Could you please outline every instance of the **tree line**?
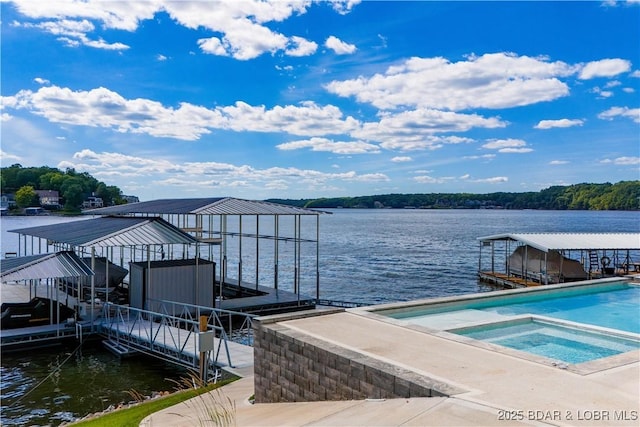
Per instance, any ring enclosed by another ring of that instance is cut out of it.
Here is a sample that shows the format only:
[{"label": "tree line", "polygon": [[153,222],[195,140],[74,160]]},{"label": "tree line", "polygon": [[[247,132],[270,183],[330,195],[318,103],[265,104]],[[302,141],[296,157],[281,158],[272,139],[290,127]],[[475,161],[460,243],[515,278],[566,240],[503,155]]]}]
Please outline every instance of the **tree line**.
[{"label": "tree line", "polygon": [[62,204],[65,211],[74,212],[78,211],[86,198],[93,195],[102,199],[105,206],[127,203],[122,199],[122,191],[116,186],[107,185],[85,172],[79,173],[70,167],[64,171],[46,166],[40,167],[23,167],[19,163],[0,169],[0,181],[2,194],[14,194],[16,203],[20,207],[41,206],[36,190],[50,190],[57,191],[63,203]]},{"label": "tree line", "polygon": [[446,209],[528,209],[553,210],[640,210],[640,181],[622,181],[614,184],[608,183],[597,184],[593,183],[585,183],[566,186],[553,186],[537,192],[500,192],[484,194],[460,193],[391,194],[353,197],[344,197],[294,200],[288,199],[270,199],[271,202],[307,208],[397,208]]}]

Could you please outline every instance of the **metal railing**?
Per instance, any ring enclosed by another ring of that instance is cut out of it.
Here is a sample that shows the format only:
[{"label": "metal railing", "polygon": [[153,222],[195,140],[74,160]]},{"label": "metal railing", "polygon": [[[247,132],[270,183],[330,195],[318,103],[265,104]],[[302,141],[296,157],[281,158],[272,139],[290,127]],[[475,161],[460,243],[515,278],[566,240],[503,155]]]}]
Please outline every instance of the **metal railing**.
[{"label": "metal railing", "polygon": [[165,300],[160,300],[148,299],[160,313],[165,314],[173,317],[182,318],[198,322],[201,316],[207,316],[207,324],[211,326],[225,331],[225,338],[233,342],[239,343],[244,345],[253,346],[253,336],[252,319],[257,316],[250,314],[241,312],[203,306]]},{"label": "metal railing", "polygon": [[372,304],[365,303],[359,302],[345,301],[325,299],[316,299],[316,305],[327,306],[346,308],[351,308],[367,306]]},{"label": "metal railing", "polygon": [[[200,329],[200,324],[198,320],[124,306],[111,303],[105,303],[100,324],[100,332],[118,345],[165,359],[189,368],[198,368],[200,359],[199,345]],[[205,356],[208,361],[208,366],[214,370],[220,366],[220,353],[223,348],[228,366],[233,367],[231,356],[228,345],[228,337],[225,329],[217,325],[207,324],[207,331],[214,333],[217,338],[217,344],[212,351],[207,351]]]}]

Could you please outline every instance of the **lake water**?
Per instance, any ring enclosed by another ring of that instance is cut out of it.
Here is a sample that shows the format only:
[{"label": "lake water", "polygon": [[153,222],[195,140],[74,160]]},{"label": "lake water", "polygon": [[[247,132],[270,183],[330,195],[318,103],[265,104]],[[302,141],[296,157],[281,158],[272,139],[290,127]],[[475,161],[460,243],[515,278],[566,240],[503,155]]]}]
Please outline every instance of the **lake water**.
[{"label": "lake water", "polygon": [[[640,232],[640,212],[463,210],[367,210],[337,209],[320,218],[320,269],[321,298],[370,304],[463,294],[494,290],[478,284],[477,275],[479,248],[477,237],[508,232]],[[83,350],[80,355],[74,354],[71,365],[66,364],[55,376],[44,381],[47,388],[12,406],[19,396],[48,376],[59,360],[65,360],[74,348],[53,351],[2,357],[2,425],[59,424],[61,419],[84,415],[128,398],[127,390],[135,389],[142,392],[172,389],[163,379],[180,374],[163,364],[153,366],[144,359],[135,358],[120,361],[100,349]],[[17,252],[18,236],[9,230],[79,219],[52,217],[2,217],[0,221],[1,231],[1,253]],[[302,281],[302,294],[315,295],[315,281]],[[100,402],[96,406],[89,406],[88,401]],[[100,378],[100,387],[95,381]]]},{"label": "lake water", "polygon": [[503,233],[544,232],[640,232],[640,212],[467,210],[332,210],[333,214],[321,217],[321,258],[320,265],[322,298],[372,303],[391,302],[469,293],[483,290],[477,280],[479,249],[478,237]]}]

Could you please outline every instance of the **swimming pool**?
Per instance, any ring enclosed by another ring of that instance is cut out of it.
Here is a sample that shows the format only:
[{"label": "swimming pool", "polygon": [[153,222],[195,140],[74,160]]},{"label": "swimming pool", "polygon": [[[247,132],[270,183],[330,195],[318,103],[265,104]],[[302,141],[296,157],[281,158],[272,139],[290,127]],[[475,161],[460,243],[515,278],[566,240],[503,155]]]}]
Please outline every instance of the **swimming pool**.
[{"label": "swimming pool", "polygon": [[467,337],[560,361],[573,364],[581,363],[612,356],[635,350],[640,348],[640,343],[637,339],[604,333],[600,331],[573,327],[552,322],[531,318],[517,320],[464,328],[448,331]]},{"label": "swimming pool", "polygon": [[431,330],[448,332],[486,342],[573,364],[600,359],[640,348],[640,286],[625,282],[559,286],[513,291],[504,293],[484,295],[388,309],[374,310],[374,313],[396,319],[408,324],[423,326]]},{"label": "swimming pool", "polygon": [[607,285],[564,288],[546,291],[512,294],[504,297],[498,296],[446,304],[432,304],[377,313],[397,319],[401,319],[442,330],[462,326],[469,322],[482,323],[489,321],[503,319],[523,314],[542,315],[549,317],[640,334],[640,286],[627,283],[616,283]]}]

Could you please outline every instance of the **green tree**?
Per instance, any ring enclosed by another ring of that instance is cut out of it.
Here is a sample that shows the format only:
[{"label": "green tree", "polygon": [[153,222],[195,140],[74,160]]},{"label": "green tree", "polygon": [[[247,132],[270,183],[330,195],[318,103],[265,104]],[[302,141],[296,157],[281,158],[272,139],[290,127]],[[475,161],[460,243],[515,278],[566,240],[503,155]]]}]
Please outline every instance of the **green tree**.
[{"label": "green tree", "polygon": [[37,194],[32,186],[23,186],[16,191],[15,195],[15,199],[16,203],[19,207],[24,208],[32,206],[39,206],[39,200]]},{"label": "green tree", "polygon": [[85,192],[83,186],[83,182],[81,178],[77,176],[66,178],[62,185],[61,190],[64,201],[64,211],[78,211],[85,197]]},{"label": "green tree", "polygon": [[48,172],[41,176],[39,181],[40,185],[40,189],[49,190],[60,191],[61,187],[63,183],[66,178],[64,174],[58,170],[54,172]]}]

